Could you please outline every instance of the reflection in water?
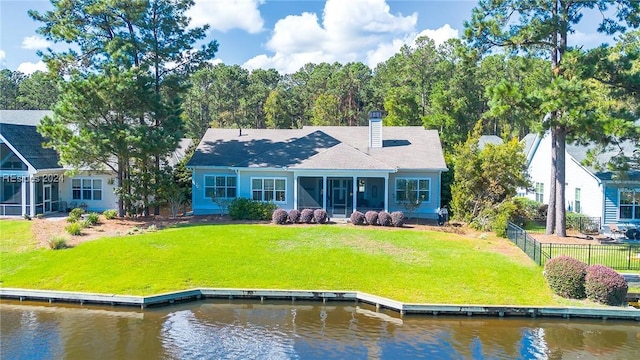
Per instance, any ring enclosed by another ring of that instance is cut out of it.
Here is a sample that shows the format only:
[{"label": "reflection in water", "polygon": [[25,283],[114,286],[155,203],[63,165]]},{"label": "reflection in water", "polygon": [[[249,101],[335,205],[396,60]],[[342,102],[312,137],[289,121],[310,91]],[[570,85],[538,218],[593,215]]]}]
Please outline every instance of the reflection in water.
[{"label": "reflection in water", "polygon": [[414,358],[439,359],[587,359],[591,358],[640,359],[640,327],[637,322],[555,319],[407,316],[401,319],[395,312],[375,312],[374,308],[364,305],[333,303],[328,304],[276,302],[268,304],[245,302],[204,301],[142,311],[123,308],[7,302],[0,303],[1,359],[86,359],[90,358],[157,359],[322,359],[330,358],[381,359]]}]

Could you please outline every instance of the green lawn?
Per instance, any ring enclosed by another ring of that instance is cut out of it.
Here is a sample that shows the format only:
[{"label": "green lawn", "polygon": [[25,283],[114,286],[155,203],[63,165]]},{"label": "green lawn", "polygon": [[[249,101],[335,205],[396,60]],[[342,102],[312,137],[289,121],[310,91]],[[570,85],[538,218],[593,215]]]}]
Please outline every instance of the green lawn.
[{"label": "green lawn", "polygon": [[0,281],[2,287],[11,287],[139,295],[147,295],[197,287],[344,290],[357,290],[407,302],[536,305],[559,305],[547,286],[539,268],[507,240],[497,239],[482,240],[446,233],[401,229],[323,225],[303,227],[267,225],[206,225],[167,229],[151,233],[102,239],[84,243],[74,248],[55,251],[43,248],[21,252],[20,242],[30,243],[29,236],[23,236],[26,221],[2,224],[2,238],[16,237],[6,241],[9,251],[5,251],[5,239],[0,257]]},{"label": "green lawn", "polygon": [[0,220],[0,252],[3,253],[2,258],[4,260],[4,253],[16,253],[34,250],[38,244],[31,229],[32,222],[28,221],[24,221],[6,220]]}]

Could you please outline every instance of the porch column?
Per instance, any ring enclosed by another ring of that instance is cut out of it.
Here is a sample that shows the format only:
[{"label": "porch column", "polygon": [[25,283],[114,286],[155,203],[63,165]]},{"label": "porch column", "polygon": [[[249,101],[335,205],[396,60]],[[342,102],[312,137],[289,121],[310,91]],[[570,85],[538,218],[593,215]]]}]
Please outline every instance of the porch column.
[{"label": "porch column", "polygon": [[26,179],[25,177],[21,183],[21,213],[22,215],[27,214],[26,205],[27,207],[27,186]]},{"label": "porch column", "polygon": [[327,195],[328,191],[327,186],[327,177],[325,176],[323,176],[323,189],[322,207],[325,211],[329,211],[327,209]]},{"label": "porch column", "polygon": [[[357,211],[356,210],[357,204],[357,193],[358,187],[357,180],[357,176],[353,176],[352,185],[352,196],[353,208],[353,212]],[[347,214],[348,217],[351,214]]]},{"label": "porch column", "polygon": [[36,208],[35,204],[36,198],[36,192],[35,187],[36,183],[34,181],[30,181],[33,175],[28,175],[29,184],[30,192],[30,209],[29,214],[31,218],[35,217],[36,213]]},{"label": "porch column", "polygon": [[294,185],[293,199],[294,203],[293,205],[293,209],[298,209],[298,176],[294,174],[294,181],[293,185]]},{"label": "porch column", "polygon": [[389,210],[389,175],[387,174],[385,174],[384,181],[385,185],[384,186],[384,210],[388,212]]}]

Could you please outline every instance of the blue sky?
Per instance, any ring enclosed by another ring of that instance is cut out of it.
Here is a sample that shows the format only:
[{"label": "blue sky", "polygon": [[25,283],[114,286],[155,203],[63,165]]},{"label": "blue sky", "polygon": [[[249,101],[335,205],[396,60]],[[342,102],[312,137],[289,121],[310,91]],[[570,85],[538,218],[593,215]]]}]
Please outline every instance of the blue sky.
[{"label": "blue sky", "polygon": [[[219,51],[216,55],[216,62],[241,65],[249,69],[262,68],[274,68],[283,73],[292,73],[308,62],[339,62],[360,61],[372,67],[390,57],[404,44],[412,44],[417,36],[428,35],[438,43],[462,35],[464,21],[470,18],[472,8],[478,3],[474,0],[252,0],[195,0],[196,4],[189,14],[194,25],[211,24],[207,40],[216,39],[219,44]],[[55,50],[64,50],[65,44],[51,44],[35,32],[40,25],[28,17],[27,10],[34,9],[42,12],[52,8],[48,0],[0,0],[0,67],[29,73],[46,68],[35,52],[51,47]],[[586,14],[577,32],[569,39],[571,44],[592,47],[610,39],[596,32],[597,13]]]}]

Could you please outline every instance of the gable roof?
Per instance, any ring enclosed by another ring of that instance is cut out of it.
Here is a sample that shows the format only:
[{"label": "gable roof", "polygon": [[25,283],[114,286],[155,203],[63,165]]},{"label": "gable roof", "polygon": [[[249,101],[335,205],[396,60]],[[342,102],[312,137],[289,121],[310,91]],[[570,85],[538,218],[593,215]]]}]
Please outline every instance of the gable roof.
[{"label": "gable roof", "polygon": [[285,168],[308,169],[369,169],[373,170],[418,169],[447,170],[438,133],[434,130],[426,130],[421,127],[383,127],[383,148],[368,148],[368,127],[328,127],[305,127],[301,129],[243,129],[241,137],[237,129],[208,129],[187,166]]},{"label": "gable roof", "polygon": [[[602,180],[613,180],[616,176],[615,172],[604,169],[600,169],[594,166],[586,166],[582,165],[582,161],[586,160],[588,151],[595,148],[594,144],[586,145],[566,144],[566,151],[573,159],[584,167],[590,172]],[[606,163],[621,152],[627,156],[632,156],[634,151],[639,149],[630,141],[625,141],[620,144],[620,149],[615,151],[611,149],[598,154],[597,158],[600,163]],[[636,170],[631,170],[626,175],[625,179],[640,181],[640,171]]]},{"label": "gable roof", "polygon": [[484,148],[487,144],[500,145],[504,143],[503,139],[496,135],[481,135],[478,141],[478,145],[479,149],[484,149]]},{"label": "gable roof", "polygon": [[37,170],[52,169],[59,169],[63,168],[59,164],[59,157],[56,151],[50,148],[43,148],[42,144],[46,141],[36,130],[36,126],[44,116],[53,114],[48,110],[0,110],[0,136],[24,158],[31,166]]}]

